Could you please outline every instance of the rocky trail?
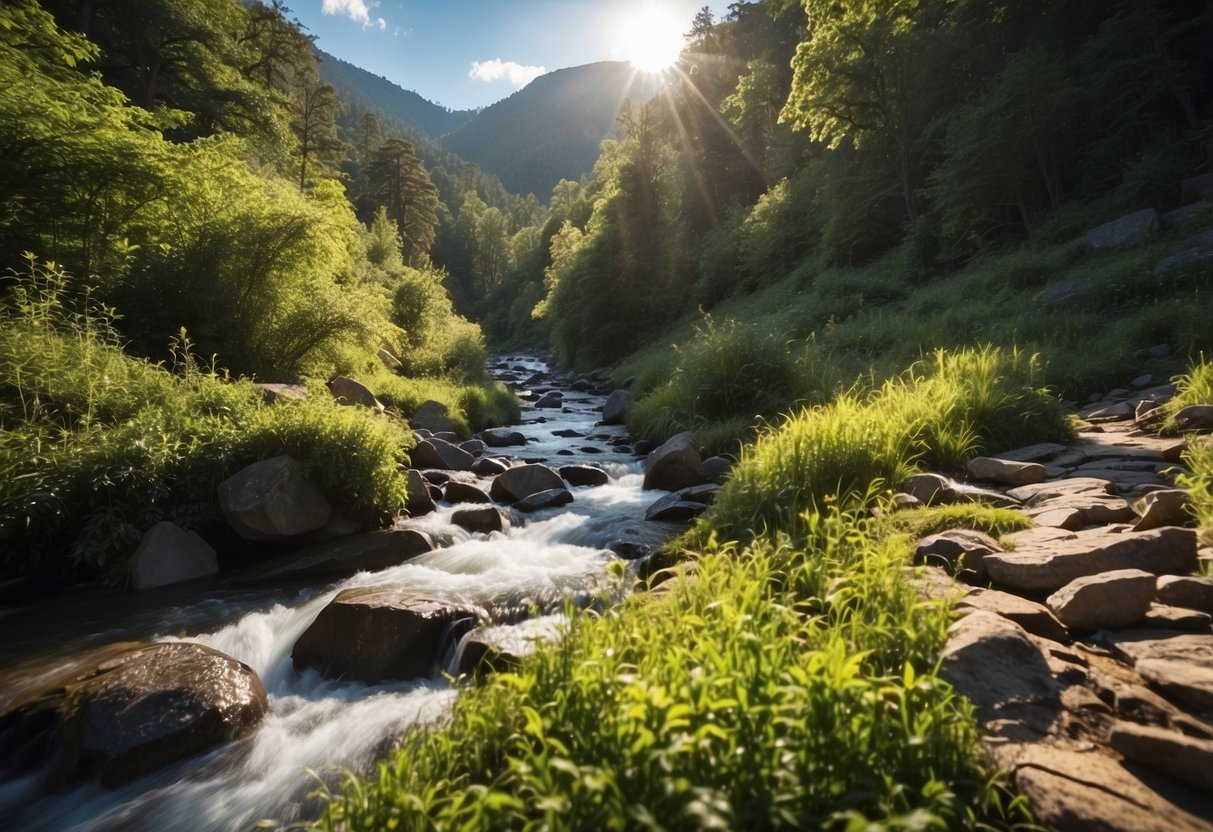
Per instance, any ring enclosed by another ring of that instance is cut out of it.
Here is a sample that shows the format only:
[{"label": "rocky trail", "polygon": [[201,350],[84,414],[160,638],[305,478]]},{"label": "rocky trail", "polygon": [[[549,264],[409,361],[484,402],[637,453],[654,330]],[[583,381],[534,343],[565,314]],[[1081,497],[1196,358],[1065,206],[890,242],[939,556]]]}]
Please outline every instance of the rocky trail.
[{"label": "rocky trail", "polygon": [[[960,613],[942,657],[942,672],[975,706],[987,733],[986,748],[1047,827],[1062,830],[1213,830],[1213,578],[1207,577],[1213,550],[1201,547],[1186,508],[1186,494],[1173,484],[1187,439],[1159,436],[1155,408],[1175,393],[1169,384],[1152,388],[1145,377],[1080,409],[1083,427],[1072,443],[1037,445],[970,462],[966,483],[926,474],[907,483],[908,503],[980,499],[1019,508],[1035,525],[998,542],[978,532],[958,530],[931,536],[918,543],[917,558],[932,567],[917,581],[921,595],[955,602]],[[1209,431],[1208,408],[1189,408],[1180,420],[1190,431]]]}]

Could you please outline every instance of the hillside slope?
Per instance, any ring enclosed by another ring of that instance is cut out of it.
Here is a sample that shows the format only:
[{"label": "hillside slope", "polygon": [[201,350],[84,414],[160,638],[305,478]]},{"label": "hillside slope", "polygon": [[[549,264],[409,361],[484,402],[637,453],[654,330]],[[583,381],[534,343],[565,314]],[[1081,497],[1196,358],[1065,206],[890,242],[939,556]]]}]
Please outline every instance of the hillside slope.
[{"label": "hillside slope", "polygon": [[544,201],[561,178],[576,179],[593,169],[602,140],[613,133],[623,104],[628,99],[644,100],[652,96],[656,86],[654,77],[641,74],[625,62],[602,62],[559,70],[542,76],[509,97],[479,112],[470,122],[442,138],[442,145],[499,177],[510,191],[521,194],[532,193]]},{"label": "hillside slope", "polygon": [[373,110],[396,121],[415,128],[431,139],[435,139],[464,125],[477,114],[473,110],[456,111],[448,109],[426,99],[415,92],[404,89],[389,80],[328,54],[318,50],[321,60],[319,66],[321,74],[326,81],[336,87],[344,100],[362,110]]}]

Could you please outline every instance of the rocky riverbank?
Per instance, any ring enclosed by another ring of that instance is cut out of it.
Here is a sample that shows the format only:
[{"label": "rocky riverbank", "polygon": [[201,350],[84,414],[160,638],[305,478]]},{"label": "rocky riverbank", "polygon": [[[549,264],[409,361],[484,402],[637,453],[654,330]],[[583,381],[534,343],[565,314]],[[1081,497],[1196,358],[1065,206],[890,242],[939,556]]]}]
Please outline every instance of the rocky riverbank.
[{"label": "rocky riverbank", "polygon": [[[1084,424],[1073,442],[1031,446],[970,463],[965,484],[929,477],[917,478],[915,500],[994,499],[1025,512],[1035,525],[1000,542],[974,531],[950,531],[919,541],[918,558],[932,567],[920,584],[923,595],[955,603],[960,615],[942,656],[942,674],[973,702],[988,733],[985,746],[1046,827],[1064,830],[1213,830],[1213,578],[1208,577],[1213,550],[1201,547],[1185,508],[1186,494],[1173,486],[1182,453],[1189,439],[1157,435],[1156,407],[1175,393],[1168,385],[1149,387],[1145,378],[1137,386],[1113,392],[1079,411]],[[1186,427],[1209,431],[1201,412],[1184,415]]]}]

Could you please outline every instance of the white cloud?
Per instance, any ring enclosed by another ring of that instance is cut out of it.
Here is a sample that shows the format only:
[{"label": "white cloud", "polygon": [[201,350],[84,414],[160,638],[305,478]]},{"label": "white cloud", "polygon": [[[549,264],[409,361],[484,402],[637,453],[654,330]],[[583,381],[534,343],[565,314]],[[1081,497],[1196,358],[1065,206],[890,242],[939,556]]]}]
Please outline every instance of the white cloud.
[{"label": "white cloud", "polygon": [[525,85],[547,72],[544,66],[522,65],[513,61],[502,61],[499,57],[489,61],[474,61],[468,74],[471,79],[487,82],[491,82],[506,78],[512,85],[520,87]]},{"label": "white cloud", "polygon": [[370,26],[369,8],[365,0],[323,0],[322,7],[322,13],[328,15],[344,15],[366,27]]},{"label": "white cloud", "polygon": [[385,30],[387,25],[385,19],[381,17],[377,18],[378,26],[379,30]]}]

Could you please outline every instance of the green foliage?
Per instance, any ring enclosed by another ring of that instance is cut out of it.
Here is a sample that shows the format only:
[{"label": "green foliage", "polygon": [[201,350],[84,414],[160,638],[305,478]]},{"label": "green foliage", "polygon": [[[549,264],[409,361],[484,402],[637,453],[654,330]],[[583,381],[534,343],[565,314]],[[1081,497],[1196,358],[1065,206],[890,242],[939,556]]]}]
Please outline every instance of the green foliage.
[{"label": "green foliage", "polygon": [[199,366],[183,331],[175,345],[175,372],[123,354],[108,310],[75,291],[63,271],[30,257],[25,271],[12,277],[9,298],[0,311],[0,532],[4,574],[37,570],[80,578],[99,576],[121,581],[123,565],[144,531],[159,520],[170,519],[188,528],[203,528],[217,519],[216,487],[222,480],[254,461],[282,454],[294,455],[337,507],[366,521],[382,521],[404,508],[406,491],[402,470],[412,435],[405,427],[361,409],[338,407],[321,385],[306,402],[266,406],[252,383],[228,381],[213,369]]},{"label": "green foliage", "polygon": [[389,217],[395,222],[403,244],[405,263],[417,269],[428,264],[430,251],[436,238],[438,195],[437,190],[418,157],[414,146],[404,139],[393,137],[384,141],[376,151],[370,162],[368,173],[370,194],[377,204],[385,208]]},{"label": "green foliage", "polygon": [[[1188,490],[1192,501],[1192,510],[1201,528],[1202,542],[1213,545],[1213,443],[1208,438],[1192,436],[1182,459],[1187,470],[1178,477],[1179,484]],[[1177,380],[1178,392],[1175,398],[1166,405],[1169,413],[1168,425],[1174,427],[1174,415],[1182,408],[1191,405],[1213,405],[1213,364],[1202,356],[1200,361],[1190,368],[1189,372]]]},{"label": "green foliage", "polygon": [[871,524],[851,516],[829,514],[808,520],[796,542],[763,542],[743,551],[728,545],[700,560],[697,580],[680,582],[664,597],[641,595],[602,615],[575,614],[560,645],[542,649],[517,669],[461,690],[449,722],[437,729],[407,733],[399,750],[368,780],[349,778],[318,824],[323,829],[521,828],[540,825],[555,829],[669,828],[923,828],[962,828],[985,822],[1027,820],[1018,801],[1012,801],[979,761],[970,707],[931,671],[949,619],[942,606],[921,604],[899,576],[904,550],[873,539]]},{"label": "green foliage", "polygon": [[483,380],[485,373],[485,348],[479,327],[454,314],[451,300],[442,282],[442,275],[429,270],[406,268],[399,276],[393,299],[392,321],[404,331],[404,349],[400,357],[406,375],[432,376],[447,375],[456,380]]},{"label": "green foliage", "polygon": [[976,503],[901,509],[885,513],[884,523],[890,530],[906,535],[911,541],[952,529],[970,529],[984,532],[997,537],[1032,528],[1034,522],[1026,514],[1013,509],[998,508]]},{"label": "green foliage", "polygon": [[752,447],[747,448],[718,498],[707,522],[730,540],[797,530],[805,511],[818,510],[836,502],[845,506],[864,505],[896,486],[919,465],[958,465],[968,457],[1032,442],[1067,437],[1069,429],[1061,402],[1040,389],[1040,367],[1035,357],[987,347],[950,353],[941,351],[868,394],[855,391],[841,395],[832,402],[799,412],[779,427],[767,430]]}]

